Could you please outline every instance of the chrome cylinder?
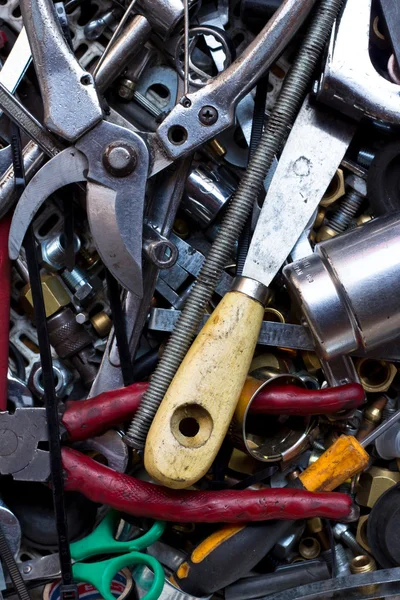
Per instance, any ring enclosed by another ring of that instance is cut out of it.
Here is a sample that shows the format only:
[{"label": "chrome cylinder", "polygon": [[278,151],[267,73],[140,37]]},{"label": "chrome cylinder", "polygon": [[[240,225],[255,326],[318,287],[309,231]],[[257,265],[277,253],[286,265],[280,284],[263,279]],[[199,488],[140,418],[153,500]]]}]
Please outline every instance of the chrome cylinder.
[{"label": "chrome cylinder", "polygon": [[317,245],[313,255],[295,262],[285,267],[283,272],[289,289],[311,330],[320,354],[326,360],[360,349],[368,350],[381,345],[400,335],[400,305],[398,301],[400,290],[400,214],[392,216],[376,219],[361,227]]},{"label": "chrome cylinder", "polygon": [[122,74],[136,54],[140,52],[146,42],[149,38],[152,30],[149,21],[144,17],[140,15],[136,15],[128,25],[122,34],[118,37],[98,71],[96,77],[96,85],[101,92],[104,92],[118,76]]},{"label": "chrome cylinder", "polygon": [[192,169],[188,176],[181,204],[181,208],[197,223],[205,229],[212,222],[231,197],[235,189],[236,185],[235,181],[229,179],[221,175],[218,171],[210,169],[202,164]]}]

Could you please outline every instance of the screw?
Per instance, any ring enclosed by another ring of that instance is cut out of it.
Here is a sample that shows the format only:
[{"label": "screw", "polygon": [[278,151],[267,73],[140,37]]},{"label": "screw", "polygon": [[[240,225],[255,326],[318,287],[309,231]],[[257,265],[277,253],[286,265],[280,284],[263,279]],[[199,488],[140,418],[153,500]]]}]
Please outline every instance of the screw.
[{"label": "screw", "polygon": [[210,126],[214,124],[215,124],[218,119],[218,111],[212,106],[206,105],[200,109],[198,116],[201,123],[206,126]]},{"label": "screw", "polygon": [[32,566],[30,565],[25,565],[23,568],[23,573],[25,574],[29,574],[32,570]]},{"label": "screw", "polygon": [[368,148],[363,148],[361,149],[360,149],[357,155],[357,162],[361,165],[367,168],[369,168],[371,165],[375,157],[375,153],[373,151],[366,149]]},{"label": "screw", "polygon": [[360,546],[352,532],[349,529],[347,524],[337,523],[333,528],[333,532],[336,539],[340,540],[352,551],[355,556],[357,556],[365,554],[365,550]]},{"label": "screw", "polygon": [[136,152],[130,145],[125,142],[118,142],[113,142],[108,145],[103,154],[103,164],[108,172],[117,177],[124,177],[130,174],[135,170],[137,161]]},{"label": "screw", "polygon": [[352,187],[342,199],[340,204],[337,208],[326,221],[319,231],[317,237],[317,242],[332,238],[348,229],[352,222],[353,218],[359,209],[366,195],[366,182],[354,175],[345,180]]},{"label": "screw", "polygon": [[[336,544],[335,547],[336,569],[336,573],[333,574],[338,577],[350,575],[350,570],[349,561],[345,550],[341,544]],[[332,550],[327,550],[322,553],[322,556],[329,566],[332,566]],[[365,554],[365,551],[362,552]]]}]

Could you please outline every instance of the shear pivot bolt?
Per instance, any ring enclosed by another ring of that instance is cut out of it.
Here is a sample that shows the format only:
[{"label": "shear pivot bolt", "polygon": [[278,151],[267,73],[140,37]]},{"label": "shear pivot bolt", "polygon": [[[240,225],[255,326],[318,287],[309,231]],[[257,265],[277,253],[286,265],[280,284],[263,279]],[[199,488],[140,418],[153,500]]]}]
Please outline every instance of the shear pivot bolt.
[{"label": "shear pivot bolt", "polygon": [[132,173],[135,169],[137,160],[135,151],[130,145],[124,142],[113,142],[108,145],[103,154],[103,164],[108,172],[117,177],[124,177]]}]

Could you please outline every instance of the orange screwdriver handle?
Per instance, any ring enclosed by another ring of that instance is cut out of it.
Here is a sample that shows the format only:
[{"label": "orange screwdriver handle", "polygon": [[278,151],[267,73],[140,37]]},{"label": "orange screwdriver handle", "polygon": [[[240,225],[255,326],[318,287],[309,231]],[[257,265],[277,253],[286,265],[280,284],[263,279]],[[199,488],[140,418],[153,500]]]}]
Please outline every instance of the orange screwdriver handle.
[{"label": "orange screwdriver handle", "polygon": [[363,470],[368,466],[369,460],[369,455],[356,439],[352,436],[345,436],[343,435],[327,450],[322,455],[319,459],[305,470],[299,477],[305,489],[315,492],[328,491],[332,491],[347,480]]}]

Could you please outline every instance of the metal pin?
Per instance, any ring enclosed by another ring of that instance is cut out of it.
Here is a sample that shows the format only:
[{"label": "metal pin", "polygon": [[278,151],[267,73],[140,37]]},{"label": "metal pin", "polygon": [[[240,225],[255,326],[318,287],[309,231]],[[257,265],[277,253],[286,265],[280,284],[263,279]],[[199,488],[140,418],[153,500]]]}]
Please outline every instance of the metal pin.
[{"label": "metal pin", "polygon": [[184,96],[188,95],[189,89],[189,0],[184,0]]},{"label": "metal pin", "polygon": [[136,0],[131,0],[131,1],[122,18],[112,36],[108,44],[98,62],[93,72],[93,76],[95,77],[114,43],[124,26],[127,20],[130,15],[132,9],[136,2]]}]

